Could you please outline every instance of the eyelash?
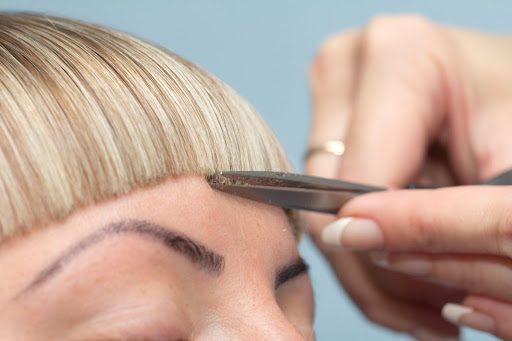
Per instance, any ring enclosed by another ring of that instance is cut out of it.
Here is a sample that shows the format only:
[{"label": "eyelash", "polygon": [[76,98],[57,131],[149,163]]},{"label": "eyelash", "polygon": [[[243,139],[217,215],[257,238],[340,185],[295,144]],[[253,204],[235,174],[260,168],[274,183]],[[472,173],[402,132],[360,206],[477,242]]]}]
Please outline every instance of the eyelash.
[{"label": "eyelash", "polygon": [[301,257],[298,262],[288,267],[281,271],[276,279],[274,288],[277,290],[280,286],[304,273],[307,273],[309,269],[309,266]]}]

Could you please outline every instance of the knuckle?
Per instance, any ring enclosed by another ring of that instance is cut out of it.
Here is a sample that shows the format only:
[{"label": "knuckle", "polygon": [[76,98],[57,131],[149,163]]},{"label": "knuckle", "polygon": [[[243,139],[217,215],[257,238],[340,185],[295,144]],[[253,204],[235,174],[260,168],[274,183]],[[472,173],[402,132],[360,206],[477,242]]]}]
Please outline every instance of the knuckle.
[{"label": "knuckle", "polygon": [[331,68],[339,62],[341,55],[345,52],[347,44],[353,36],[354,32],[347,32],[333,35],[324,40],[316,52],[309,67],[308,74],[310,81],[311,81],[330,73]]},{"label": "knuckle", "polygon": [[503,318],[499,319],[496,323],[496,331],[495,335],[500,338],[504,340],[511,340],[512,338],[512,325],[510,316],[506,316]]},{"label": "knuckle", "polygon": [[370,295],[371,299],[366,298],[365,302],[360,301],[356,301],[361,313],[365,316],[368,321],[377,325],[384,326],[390,329],[401,332],[409,332],[414,326],[411,322],[406,319],[403,319],[403,311],[400,307],[400,303],[393,298],[376,295]]},{"label": "knuckle", "polygon": [[427,33],[431,31],[435,25],[423,16],[414,14],[405,14],[403,15],[379,15],[370,20],[366,27],[366,32],[376,37],[386,38],[390,35],[398,35],[398,38],[405,33],[410,33],[411,35],[414,33]]},{"label": "knuckle", "polygon": [[361,311],[367,320],[377,325],[385,326],[391,329],[398,331],[404,331],[404,330],[397,328],[396,324],[392,322],[397,317],[390,315],[388,308],[386,310],[387,304],[381,301],[379,305],[376,301],[371,303],[364,306],[364,307],[360,306]]},{"label": "knuckle", "polygon": [[380,325],[385,324],[385,320],[384,315],[385,317],[384,311],[378,307],[370,305],[364,307],[362,307],[361,310],[364,315],[368,320],[372,322]]},{"label": "knuckle", "polygon": [[482,283],[486,283],[486,278],[483,278],[483,273],[479,267],[479,264],[469,264],[462,270],[457,271],[451,274],[457,278],[452,279],[456,283],[461,287],[467,290],[482,290]]},{"label": "knuckle", "polygon": [[436,30],[435,25],[422,16],[413,14],[399,15],[398,16],[380,15],[373,18],[365,27],[361,42],[361,57],[368,57],[376,54],[388,52],[398,46],[404,46],[404,43],[422,41],[426,38],[430,37]]},{"label": "knuckle", "polygon": [[435,226],[440,226],[441,222],[436,220],[435,215],[425,214],[425,207],[423,203],[418,200],[415,202],[410,202],[410,205],[407,211],[408,213],[407,217],[408,231],[412,234],[408,237],[412,238],[412,242],[415,246],[424,250],[434,251],[436,245]]},{"label": "knuckle", "polygon": [[[504,205],[504,207],[494,207],[490,209],[488,214],[491,216],[486,218],[492,222],[488,225],[491,227],[491,231],[496,231],[492,234],[494,234],[494,242],[499,255],[507,257],[512,259],[512,209],[511,211],[512,204]],[[492,228],[492,226],[493,225],[496,227]]]}]

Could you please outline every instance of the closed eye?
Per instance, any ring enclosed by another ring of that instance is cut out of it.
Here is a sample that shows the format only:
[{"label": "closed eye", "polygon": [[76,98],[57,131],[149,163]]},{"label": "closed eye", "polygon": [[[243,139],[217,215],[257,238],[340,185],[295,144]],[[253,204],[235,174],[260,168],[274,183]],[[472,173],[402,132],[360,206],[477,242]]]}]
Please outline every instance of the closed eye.
[{"label": "closed eye", "polygon": [[280,286],[289,281],[307,272],[310,266],[306,264],[302,258],[299,258],[291,264],[285,266],[277,273],[276,278],[274,284],[274,289],[277,290]]}]

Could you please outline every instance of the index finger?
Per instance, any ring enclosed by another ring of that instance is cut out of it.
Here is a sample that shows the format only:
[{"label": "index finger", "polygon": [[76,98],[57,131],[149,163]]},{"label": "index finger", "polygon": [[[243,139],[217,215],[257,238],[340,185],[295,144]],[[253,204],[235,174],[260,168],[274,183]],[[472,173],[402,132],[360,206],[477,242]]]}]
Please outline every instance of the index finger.
[{"label": "index finger", "polygon": [[[512,216],[510,208],[512,207],[512,189],[505,186],[462,186],[432,190],[402,190],[370,194],[353,199],[341,210],[340,215],[346,217],[328,226],[323,239],[330,243],[337,243],[349,248],[364,249],[381,249],[389,251],[440,253],[470,253],[512,257]],[[337,231],[339,239],[334,238],[333,231]]]}]

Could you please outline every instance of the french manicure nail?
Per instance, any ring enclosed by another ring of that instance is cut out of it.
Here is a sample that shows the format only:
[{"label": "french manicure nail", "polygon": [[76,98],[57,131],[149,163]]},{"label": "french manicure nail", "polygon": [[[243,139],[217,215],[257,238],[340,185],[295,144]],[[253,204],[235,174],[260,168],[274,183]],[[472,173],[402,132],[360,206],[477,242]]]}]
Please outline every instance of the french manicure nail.
[{"label": "french manicure nail", "polygon": [[493,333],[495,329],[495,323],[493,319],[489,316],[479,312],[477,312],[472,308],[457,304],[449,303],[444,305],[442,312],[443,317],[448,321],[455,324],[465,326],[487,332]]},{"label": "french manicure nail", "polygon": [[381,230],[377,224],[374,221],[366,219],[359,219],[350,217],[346,217],[338,220],[326,226],[322,232],[322,240],[325,244],[353,250],[368,250],[380,248],[383,244],[383,235]]}]

